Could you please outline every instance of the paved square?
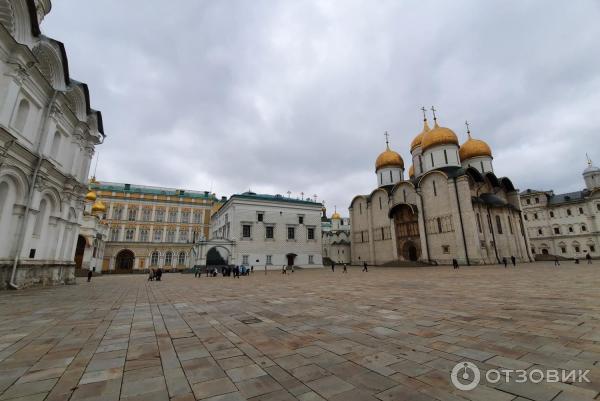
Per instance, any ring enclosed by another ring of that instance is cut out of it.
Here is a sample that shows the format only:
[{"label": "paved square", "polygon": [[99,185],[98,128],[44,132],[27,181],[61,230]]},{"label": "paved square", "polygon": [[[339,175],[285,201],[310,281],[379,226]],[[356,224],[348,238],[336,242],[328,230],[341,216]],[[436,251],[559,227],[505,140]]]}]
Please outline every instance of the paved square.
[{"label": "paved square", "polygon": [[[270,400],[274,401],[357,400],[514,400],[571,401],[600,399],[600,263],[590,265],[565,262],[557,269],[547,262],[508,268],[492,266],[453,270],[447,267],[432,268],[372,269],[367,273],[351,267],[349,273],[305,270],[289,274],[255,272],[250,278],[195,278],[191,275],[165,274],[163,282],[148,282],[143,275],[98,277],[74,286],[0,293],[0,400],[38,401],[181,400]],[[590,383],[486,383],[467,393],[452,387],[449,373],[458,361],[472,361],[484,373],[490,369],[589,369]]]}]

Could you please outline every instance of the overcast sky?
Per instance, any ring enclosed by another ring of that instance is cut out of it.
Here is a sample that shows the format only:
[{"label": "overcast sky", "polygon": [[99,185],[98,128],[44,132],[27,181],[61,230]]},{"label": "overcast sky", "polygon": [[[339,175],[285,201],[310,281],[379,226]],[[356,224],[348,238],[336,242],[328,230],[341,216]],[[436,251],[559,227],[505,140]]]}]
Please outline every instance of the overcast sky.
[{"label": "overcast sky", "polygon": [[422,127],[421,106],[436,106],[440,123],[454,130],[462,143],[466,138],[464,121],[469,119],[473,136],[487,141],[492,146],[496,175],[510,177],[519,189],[536,188],[570,191],[583,188],[582,170],[586,167],[585,151],[600,165],[600,3],[596,1],[425,1],[197,0],[53,0],[53,9],[42,24],[43,33],[65,43],[72,78],[89,83],[92,107],[102,111],[107,139],[99,150],[98,180],[213,191],[220,196],[246,191],[316,195],[326,201],[330,214],[335,204],[344,216],[353,196],[375,189],[374,160],[385,147],[383,131],[389,131],[392,148],[403,155],[407,171],[410,164],[409,143]]}]

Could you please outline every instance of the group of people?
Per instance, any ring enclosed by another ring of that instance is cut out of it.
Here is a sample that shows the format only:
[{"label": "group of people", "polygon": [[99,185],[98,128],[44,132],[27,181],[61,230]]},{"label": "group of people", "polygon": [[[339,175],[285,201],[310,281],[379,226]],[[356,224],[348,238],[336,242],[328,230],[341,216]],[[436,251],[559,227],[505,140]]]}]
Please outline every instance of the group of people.
[{"label": "group of people", "polygon": [[[459,263],[458,263],[457,259],[453,259],[452,262],[453,268],[455,269],[459,269],[460,267]],[[509,267],[508,266],[508,260],[506,257],[502,257],[502,262],[505,268]],[[512,262],[513,267],[516,267],[516,258],[515,256],[511,256],[510,258],[511,264]]]},{"label": "group of people", "polygon": [[[363,265],[362,272],[368,272],[368,265],[366,261],[362,263],[364,264]],[[343,263],[342,266],[343,268],[342,273],[347,273],[347,263]],[[335,272],[336,263],[332,261],[331,266],[332,273],[333,272]]]},{"label": "group of people", "polygon": [[[587,253],[585,257],[586,261],[587,259],[587,264],[592,264],[592,258],[590,253]],[[560,266],[560,262],[559,261],[558,256],[555,256],[554,262],[554,266],[558,267]],[[575,264],[579,264],[579,258],[576,257],[574,260]]]},{"label": "group of people", "polygon": [[156,280],[157,281],[161,281],[161,279],[163,272],[162,268],[158,267],[160,268],[153,268],[149,270],[149,272],[148,281],[152,281]]},{"label": "group of people", "polygon": [[[216,277],[220,274],[224,277],[231,277],[238,278],[241,276],[247,276],[254,272],[254,266],[249,267],[242,265],[240,266],[236,265],[234,266],[221,266],[220,270],[216,267],[210,268],[206,266],[206,277],[213,276],[211,277]],[[201,266],[195,266],[194,271],[195,277],[201,277],[202,275]]]}]

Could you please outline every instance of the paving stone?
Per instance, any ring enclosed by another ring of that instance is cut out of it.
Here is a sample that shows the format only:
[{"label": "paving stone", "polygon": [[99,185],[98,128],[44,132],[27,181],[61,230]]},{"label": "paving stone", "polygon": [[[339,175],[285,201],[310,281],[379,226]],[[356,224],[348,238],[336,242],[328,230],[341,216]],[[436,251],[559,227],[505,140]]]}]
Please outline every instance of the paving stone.
[{"label": "paving stone", "polygon": [[232,369],[226,371],[226,373],[235,383],[265,375],[267,375],[267,373],[257,365],[253,364],[254,365],[250,365]]},{"label": "paving stone", "polygon": [[306,385],[325,398],[329,398],[337,394],[345,392],[353,389],[355,387],[351,384],[346,382],[339,378],[335,376],[329,376],[319,379],[306,383]]},{"label": "paving stone", "polygon": [[202,399],[224,394],[237,391],[236,386],[227,378],[220,378],[222,379],[217,379],[194,384],[192,387],[194,394],[197,399]]}]

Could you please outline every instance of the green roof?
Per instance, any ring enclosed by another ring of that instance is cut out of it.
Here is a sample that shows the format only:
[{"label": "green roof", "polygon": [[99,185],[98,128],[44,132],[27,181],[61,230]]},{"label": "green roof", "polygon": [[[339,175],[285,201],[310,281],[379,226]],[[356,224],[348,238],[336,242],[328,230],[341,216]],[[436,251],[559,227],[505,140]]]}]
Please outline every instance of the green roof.
[{"label": "green roof", "polygon": [[122,183],[102,182],[90,183],[90,189],[113,192],[129,193],[133,193],[149,195],[160,195],[178,197],[184,197],[201,199],[218,200],[215,196],[208,191],[204,191],[204,192],[180,189],[155,187]]},{"label": "green roof", "polygon": [[309,198],[303,200],[287,197],[277,194],[278,195],[262,194],[258,194],[251,192],[246,192],[241,194],[235,194],[230,197],[230,199],[237,198],[257,200],[282,202],[308,205],[322,207],[322,203],[314,201]]}]

